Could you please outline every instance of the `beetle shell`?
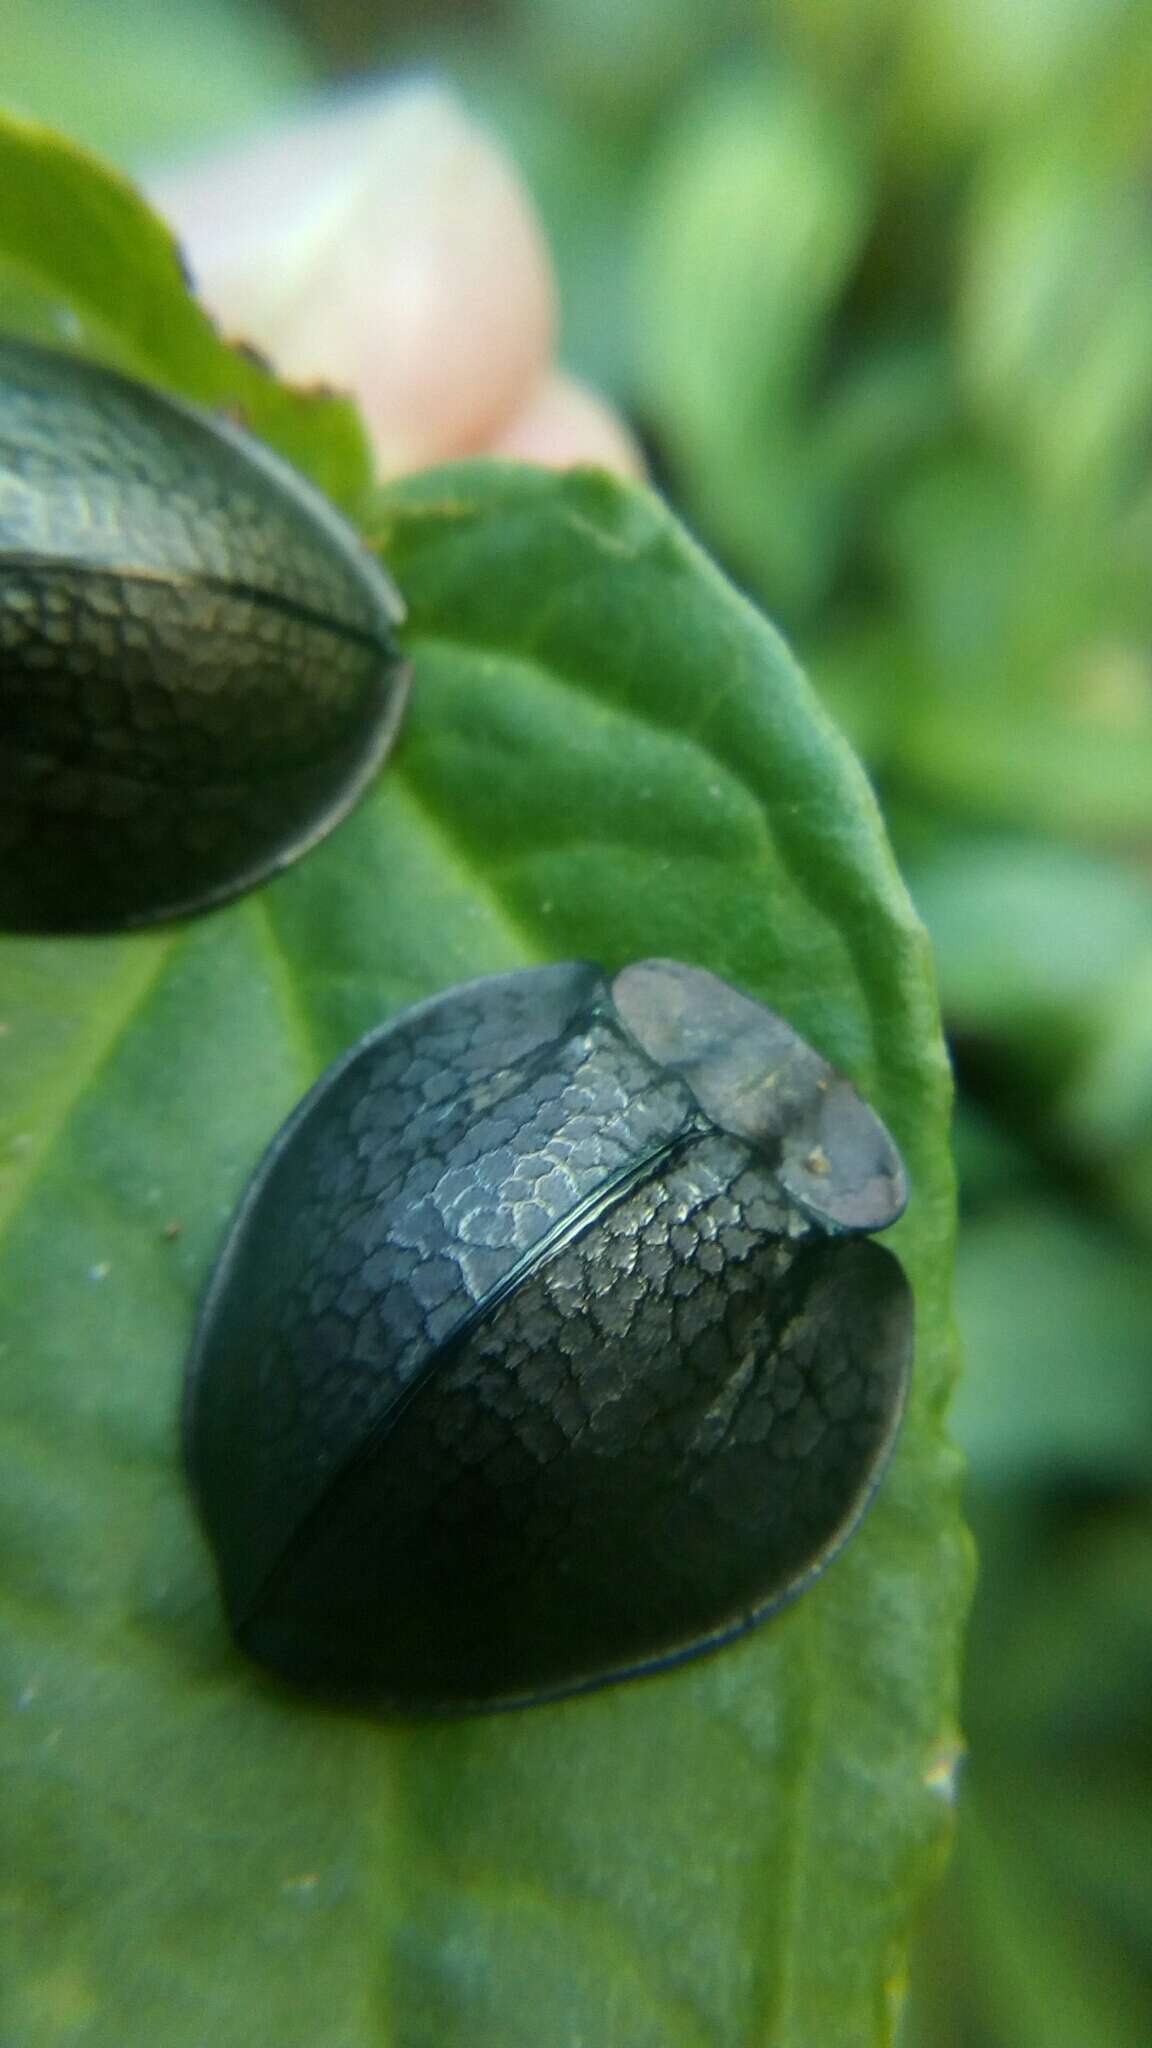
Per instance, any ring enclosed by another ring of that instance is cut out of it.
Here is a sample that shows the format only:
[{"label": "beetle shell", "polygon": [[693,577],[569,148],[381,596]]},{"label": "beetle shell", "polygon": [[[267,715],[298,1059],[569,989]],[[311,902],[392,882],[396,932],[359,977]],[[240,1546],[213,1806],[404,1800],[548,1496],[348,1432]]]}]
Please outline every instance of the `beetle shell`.
[{"label": "beetle shell", "polygon": [[614,976],[579,961],[495,977],[448,991],[370,1034],[324,1076],[277,1137],[246,1192],[203,1304],[185,1394],[185,1454],[236,1635],[252,1656],[293,1679],[358,1693],[403,1710],[460,1710],[543,1699],[655,1668],[733,1637],[799,1591],[826,1563],[860,1515],[887,1455],[901,1412],[911,1353],[911,1296],[898,1260],[861,1233],[893,1222],[905,1202],[902,1165],[884,1126],[849,1085],[774,1013],[701,970],[649,960]]},{"label": "beetle shell", "polygon": [[280,458],[241,430],[91,362],[9,339],[0,339],[0,925],[16,930],[105,930],[199,909],[236,893],[295,858],[342,818],[380,764],[397,722],[405,693],[393,632],[403,608],[391,583],[331,505]]}]

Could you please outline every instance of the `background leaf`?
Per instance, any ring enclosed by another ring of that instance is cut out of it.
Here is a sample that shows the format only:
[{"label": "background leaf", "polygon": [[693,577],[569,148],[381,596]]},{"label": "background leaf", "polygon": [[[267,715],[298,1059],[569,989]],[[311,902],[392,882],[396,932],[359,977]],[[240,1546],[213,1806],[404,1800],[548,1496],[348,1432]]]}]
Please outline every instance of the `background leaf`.
[{"label": "background leaf", "polygon": [[50,9],[33,0],[0,0],[0,35],[4,44],[4,98],[22,113],[54,124],[93,149],[140,153],[205,148],[244,125],[272,113],[307,84],[312,73],[304,48],[276,9],[254,0],[199,0],[194,13],[176,0],[151,0],[144,10],[125,0],[103,0],[97,15],[87,0],[54,0]]},{"label": "background leaf", "polygon": [[1147,1481],[1152,1463],[1152,1385],[1149,1380],[1147,1334],[1152,1317],[1152,1276],[1130,1239],[1090,1223],[1070,1206],[1035,1199],[992,1207],[964,1232],[958,1266],[958,1312],[969,1364],[959,1390],[953,1419],[978,1474],[982,1479],[1059,1478],[1089,1467],[1099,1482]]},{"label": "background leaf", "polygon": [[864,166],[850,132],[836,125],[801,78],[752,68],[691,99],[656,160],[644,213],[638,345],[642,400],[663,425],[672,461],[690,500],[737,567],[758,577],[789,610],[809,603],[827,584],[837,536],[839,470],[813,417],[811,394],[818,377],[829,310],[860,248],[869,211]]}]

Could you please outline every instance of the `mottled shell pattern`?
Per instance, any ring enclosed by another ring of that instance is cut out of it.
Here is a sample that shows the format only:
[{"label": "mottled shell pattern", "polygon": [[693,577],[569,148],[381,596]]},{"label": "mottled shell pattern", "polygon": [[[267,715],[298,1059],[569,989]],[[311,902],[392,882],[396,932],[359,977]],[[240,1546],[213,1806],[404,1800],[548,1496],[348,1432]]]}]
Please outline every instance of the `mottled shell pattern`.
[{"label": "mottled shell pattern", "polygon": [[859,1518],[889,1452],[902,1409],[912,1350],[911,1294],[898,1260],[866,1235],[895,1221],[905,1203],[904,1169],[884,1126],[850,1085],[773,1012],[704,971],[654,959],[609,976],[586,962],[541,967],[453,988],[375,1030],[326,1073],[274,1142],[239,1208],[202,1308],[185,1398],[185,1453],[235,1633],[250,1654],[287,1677],[410,1711],[452,1711],[540,1700],[656,1668],[732,1638],[801,1590],[826,1564]]},{"label": "mottled shell pattern", "polygon": [[197,910],[233,895],[296,858],[340,821],[376,771],[394,734],[405,694],[394,630],[404,608],[391,582],[327,499],[243,429],[81,358],[0,337],[0,927],[26,931],[108,930]]}]

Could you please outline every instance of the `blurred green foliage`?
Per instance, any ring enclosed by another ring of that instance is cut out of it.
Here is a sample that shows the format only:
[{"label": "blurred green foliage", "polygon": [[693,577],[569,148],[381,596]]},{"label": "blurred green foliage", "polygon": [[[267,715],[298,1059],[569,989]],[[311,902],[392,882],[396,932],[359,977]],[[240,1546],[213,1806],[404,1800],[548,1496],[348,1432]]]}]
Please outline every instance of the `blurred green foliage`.
[{"label": "blurred green foliage", "polygon": [[[961,1313],[970,1367],[955,1419],[971,1460],[970,1502],[983,1557],[967,1684],[968,1762],[955,1865],[925,1933],[904,2032],[907,2048],[1133,2048],[1152,2040],[1152,1065],[1152,214],[1149,198],[1152,10],[1137,0],[674,0],[517,0],[471,7],[285,0],[280,15],[213,0],[228,33],[198,41],[245,92],[216,87],[212,122],[178,93],[110,133],[100,62],[28,105],[122,154],[179,147],[282,98],[310,62],[316,76],[416,60],[451,76],[519,158],[557,252],[569,364],[607,389],[645,434],[657,479],[735,577],[783,624],[872,771],[906,873],[935,938],[960,1083]],[[9,92],[37,72],[34,36],[61,38],[60,13],[3,0]]]},{"label": "blurred green foliage", "polygon": [[111,157],[138,159],[148,153],[202,149],[274,110],[286,97],[303,89],[315,75],[305,47],[274,7],[259,0],[197,0],[194,8],[175,0],[149,0],[145,8],[125,0],[61,0],[0,0],[0,48],[3,52],[3,93],[6,110],[36,117]]}]

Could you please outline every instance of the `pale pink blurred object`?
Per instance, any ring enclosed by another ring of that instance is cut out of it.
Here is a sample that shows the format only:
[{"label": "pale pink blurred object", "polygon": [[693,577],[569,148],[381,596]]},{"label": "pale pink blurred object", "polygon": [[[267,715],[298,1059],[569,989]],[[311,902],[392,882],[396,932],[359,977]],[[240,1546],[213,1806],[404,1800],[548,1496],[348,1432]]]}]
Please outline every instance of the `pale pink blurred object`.
[{"label": "pale pink blurred object", "polygon": [[639,446],[617,414],[602,397],[565,373],[555,369],[544,376],[519,413],[503,427],[490,445],[490,453],[558,468],[584,463],[594,464],[630,478],[644,477],[644,462]]},{"label": "pale pink blurred object", "polygon": [[384,474],[489,449],[556,466],[590,460],[635,475],[641,462],[624,429],[602,402],[552,369],[557,299],[547,248],[525,192],[496,143],[440,87],[420,85],[375,92],[266,136],[232,153],[149,182],[152,198],[174,227],[184,247],[200,295],[230,337],[252,341],[290,380],[326,382],[353,394],[363,411]]}]

